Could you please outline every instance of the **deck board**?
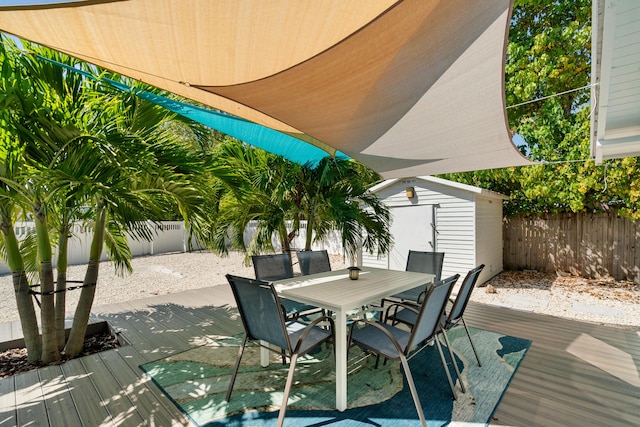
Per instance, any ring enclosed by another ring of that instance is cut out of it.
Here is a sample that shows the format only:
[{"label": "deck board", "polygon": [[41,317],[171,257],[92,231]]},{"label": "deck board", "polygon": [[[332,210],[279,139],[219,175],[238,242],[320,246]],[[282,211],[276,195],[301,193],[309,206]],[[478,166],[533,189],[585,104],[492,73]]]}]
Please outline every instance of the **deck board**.
[{"label": "deck board", "polygon": [[68,426],[81,425],[81,420],[61,368],[59,365],[53,365],[38,370],[40,382],[50,425]]},{"label": "deck board", "polygon": [[[10,426],[48,410],[51,427],[73,425],[76,416],[85,425],[133,425],[143,419],[143,425],[172,426],[189,425],[189,421],[138,366],[202,344],[209,338],[239,334],[242,328],[229,286],[215,286],[191,291],[96,307],[93,312],[99,319],[108,321],[132,345],[73,361],[46,371],[39,370],[40,376],[18,376],[0,381],[0,426]],[[640,391],[638,371],[640,364],[640,335],[638,331],[574,321],[505,308],[470,303],[465,317],[469,325],[533,340],[533,344],[529,350],[496,412],[492,425],[530,426],[640,425]],[[65,414],[61,414],[51,390],[58,390]],[[75,406],[75,412],[67,409],[71,401]],[[20,378],[18,387],[14,387],[14,378]],[[64,379],[57,375],[55,369],[65,374]],[[61,416],[70,416],[71,422]]]},{"label": "deck board", "polygon": [[[637,385],[640,362],[640,336],[637,331],[611,327],[478,304],[470,304],[465,317],[469,324],[533,340],[533,344],[529,350],[495,414],[498,419],[494,423],[498,425],[556,425],[561,426],[600,425],[617,426],[640,425],[640,415],[636,409],[640,403],[640,389]],[[601,344],[608,352],[579,344],[587,336],[587,343]],[[612,373],[621,363],[629,367],[621,376],[619,371]],[[580,351],[587,352],[591,362],[586,361],[581,357]],[[573,354],[567,350],[572,348]]]},{"label": "deck board", "polygon": [[18,321],[13,321],[15,322],[11,322],[11,339],[15,339],[19,338],[23,336],[21,323]]},{"label": "deck board", "polygon": [[95,374],[91,372],[87,372],[82,363],[81,358],[68,361],[60,366],[68,384],[73,400],[75,403],[83,426],[116,426],[111,416],[105,406],[109,401],[105,402],[97,391],[91,378]]},{"label": "deck board", "polygon": [[3,322],[5,323],[0,323],[0,342],[8,341],[13,340],[12,326],[12,322]]},{"label": "deck board", "polygon": [[17,426],[16,398],[14,378],[11,377],[0,380],[0,427],[10,427]]},{"label": "deck board", "polygon": [[15,392],[16,410],[17,414],[16,418],[17,422],[16,425],[21,426],[37,425],[48,418],[39,379],[39,375],[37,370],[32,371],[15,376]]},{"label": "deck board", "polygon": [[134,427],[144,425],[145,422],[143,417],[130,399],[128,394],[123,390],[107,364],[104,364],[99,354],[94,354],[80,359],[87,372],[90,373],[90,377],[105,407],[109,413],[115,425],[124,427],[129,426]]},{"label": "deck board", "polygon": [[[124,314],[110,314],[101,317],[117,329],[122,331],[123,336],[134,345],[158,355],[158,358],[189,348],[188,340],[183,329],[189,326],[177,322],[175,317],[167,307],[163,308],[158,305],[154,305],[149,308],[139,308],[127,303],[119,304]],[[125,319],[120,320],[121,316]]]},{"label": "deck board", "polygon": [[109,366],[113,375],[139,412],[145,415],[150,425],[163,426],[188,425],[189,421],[176,406],[172,404],[166,395],[155,386],[151,379],[142,373],[138,366],[146,362],[133,346],[126,346],[119,349],[100,353],[103,363]]}]

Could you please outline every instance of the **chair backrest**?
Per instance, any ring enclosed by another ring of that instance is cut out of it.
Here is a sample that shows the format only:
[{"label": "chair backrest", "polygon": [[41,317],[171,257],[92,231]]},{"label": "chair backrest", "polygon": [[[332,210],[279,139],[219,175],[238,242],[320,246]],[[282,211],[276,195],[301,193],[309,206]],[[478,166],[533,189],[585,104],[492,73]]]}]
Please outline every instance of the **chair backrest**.
[{"label": "chair backrest", "polygon": [[428,252],[409,250],[409,252],[407,260],[406,271],[418,272],[422,273],[433,274],[435,275],[434,283],[440,282],[444,256],[444,252]]},{"label": "chair backrest", "polygon": [[457,321],[463,314],[471,295],[472,291],[475,286],[479,276],[484,267],[483,263],[468,272],[461,286],[457,296],[448,315],[447,323],[451,323]]},{"label": "chair backrest", "polygon": [[441,317],[444,311],[453,287],[459,277],[459,273],[436,283],[430,287],[424,301],[421,306],[415,323],[412,329],[411,336],[404,353],[408,355],[412,347],[432,337],[436,331]]},{"label": "chair backrest", "polygon": [[297,255],[302,275],[306,275],[324,272],[331,271],[331,266],[327,250],[319,250],[317,251],[298,251]]},{"label": "chair backrest", "polygon": [[272,284],[262,281],[226,274],[227,279],[232,289],[245,331],[249,339],[266,341],[288,351],[292,350],[286,329],[284,314],[281,308],[281,303]]},{"label": "chair backrest", "polygon": [[286,253],[282,253],[280,254],[272,254],[252,256],[252,260],[256,279],[266,281],[274,281],[293,277],[293,272],[290,255]]}]

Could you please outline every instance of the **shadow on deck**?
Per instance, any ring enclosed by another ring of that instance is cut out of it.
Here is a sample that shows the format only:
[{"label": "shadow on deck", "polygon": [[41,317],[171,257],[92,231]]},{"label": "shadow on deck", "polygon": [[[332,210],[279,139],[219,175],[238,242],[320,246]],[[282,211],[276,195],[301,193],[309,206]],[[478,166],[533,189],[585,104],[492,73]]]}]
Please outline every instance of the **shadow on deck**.
[{"label": "shadow on deck", "polygon": [[[189,425],[189,421],[140,369],[138,365],[203,344],[206,339],[234,335],[243,331],[229,286],[217,286],[177,294],[173,294],[94,308],[95,317],[107,321],[124,336],[131,345],[0,380],[0,426],[29,425],[47,426],[150,425],[162,426]],[[492,425],[529,426],[640,425],[640,331],[580,322],[503,308],[470,303],[465,317],[470,325],[497,332],[530,339],[533,343],[496,412]],[[10,335],[13,328],[5,325],[0,331],[0,340],[15,338]]]}]

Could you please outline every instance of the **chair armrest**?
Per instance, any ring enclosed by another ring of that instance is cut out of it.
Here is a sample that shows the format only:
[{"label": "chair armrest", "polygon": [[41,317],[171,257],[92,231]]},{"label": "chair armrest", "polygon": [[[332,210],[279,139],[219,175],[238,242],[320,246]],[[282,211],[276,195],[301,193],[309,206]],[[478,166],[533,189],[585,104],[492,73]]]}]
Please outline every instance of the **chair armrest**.
[{"label": "chair armrest", "polygon": [[403,302],[396,302],[389,306],[388,307],[385,313],[384,322],[386,323],[389,317],[390,312],[393,308],[393,317],[397,316],[397,313],[400,308],[409,310],[414,312],[418,314],[420,305],[412,302],[405,301]]},{"label": "chair armrest", "polygon": [[374,327],[382,332],[391,342],[397,350],[399,355],[403,354],[404,352],[400,345],[393,335],[386,329],[379,324],[379,322],[373,322],[365,319],[361,319],[353,322],[350,328],[348,339],[348,345],[350,345],[352,340],[352,335],[354,327],[359,323],[363,323],[372,327]]},{"label": "chair armrest", "polygon": [[334,321],[331,317],[327,316],[323,316],[315,320],[307,325],[301,334],[294,350],[295,353],[298,353],[301,345],[313,328],[317,327],[318,324],[323,321],[328,320],[330,325],[331,332],[331,336],[335,338],[335,325]]},{"label": "chair armrest", "polygon": [[381,300],[381,305],[380,303],[381,308],[385,308],[384,307],[385,300],[387,302],[393,303],[396,303],[401,302],[397,299],[383,298]]}]

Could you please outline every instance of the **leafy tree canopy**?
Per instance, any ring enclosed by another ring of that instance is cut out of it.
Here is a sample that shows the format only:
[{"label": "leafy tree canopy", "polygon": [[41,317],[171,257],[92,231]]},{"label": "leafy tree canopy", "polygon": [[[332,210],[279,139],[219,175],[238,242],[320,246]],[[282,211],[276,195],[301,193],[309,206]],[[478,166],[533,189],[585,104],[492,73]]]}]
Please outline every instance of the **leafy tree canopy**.
[{"label": "leafy tree canopy", "polygon": [[619,210],[621,214],[634,219],[640,218],[639,166],[637,158],[610,160],[598,167],[590,158],[590,126],[591,36],[591,0],[560,0],[551,2],[540,0],[515,0],[506,57],[505,84],[507,111],[511,132],[521,135],[526,142],[518,148],[533,160],[544,164],[518,168],[498,169],[456,174],[445,174],[445,178],[497,191],[511,197],[505,205],[506,215]]}]

